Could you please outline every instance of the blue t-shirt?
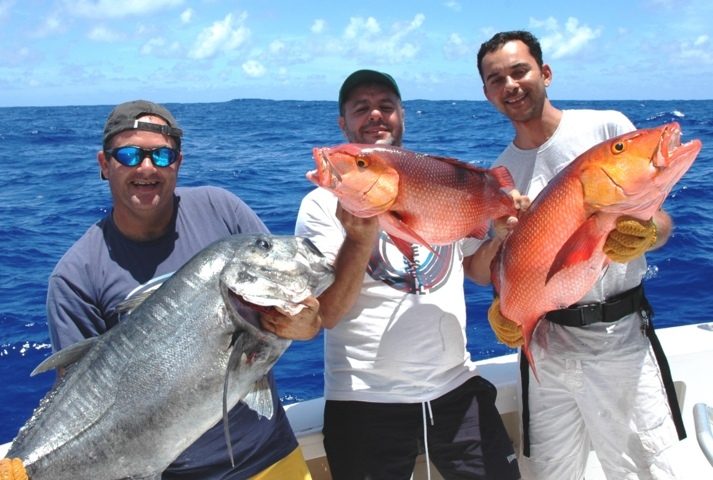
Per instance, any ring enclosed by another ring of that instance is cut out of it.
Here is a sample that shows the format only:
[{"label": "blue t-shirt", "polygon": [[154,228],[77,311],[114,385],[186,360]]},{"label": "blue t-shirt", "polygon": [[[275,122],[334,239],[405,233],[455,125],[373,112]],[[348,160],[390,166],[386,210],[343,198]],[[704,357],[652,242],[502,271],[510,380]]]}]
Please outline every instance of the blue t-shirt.
[{"label": "blue t-shirt", "polygon": [[[117,306],[130,296],[163,281],[197,253],[210,244],[231,234],[268,232],[267,228],[252,210],[236,196],[223,189],[212,187],[178,187],[175,193],[176,208],[169,233],[160,238],[145,242],[138,242],[125,237],[117,228],[110,214],[92,226],[62,257],[49,278],[47,300],[48,325],[53,349],[57,351],[80,340],[104,333],[119,322]],[[269,377],[276,411],[271,420],[259,416],[241,402],[228,413],[235,465],[231,467],[222,421],[207,432],[177,458],[163,474],[163,479],[243,479],[252,476],[286,456],[297,447],[297,442],[281,405],[272,373]]]}]

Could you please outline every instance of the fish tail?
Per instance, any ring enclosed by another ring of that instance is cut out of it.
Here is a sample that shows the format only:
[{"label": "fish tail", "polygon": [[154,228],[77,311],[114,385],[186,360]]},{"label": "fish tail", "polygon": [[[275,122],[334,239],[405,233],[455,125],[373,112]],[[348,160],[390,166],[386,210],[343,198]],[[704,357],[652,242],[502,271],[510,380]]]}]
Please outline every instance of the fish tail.
[{"label": "fish tail", "polygon": [[29,478],[22,462],[19,458],[5,458],[0,460],[0,480],[28,480]]}]

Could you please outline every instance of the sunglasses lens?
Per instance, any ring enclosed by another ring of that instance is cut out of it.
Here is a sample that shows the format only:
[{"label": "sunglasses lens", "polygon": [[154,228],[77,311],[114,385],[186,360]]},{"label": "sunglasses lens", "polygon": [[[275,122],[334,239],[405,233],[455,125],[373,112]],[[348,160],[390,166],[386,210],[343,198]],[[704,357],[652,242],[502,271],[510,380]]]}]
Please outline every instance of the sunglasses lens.
[{"label": "sunglasses lens", "polygon": [[172,149],[167,147],[164,147],[153,150],[151,153],[153,162],[157,167],[166,167],[172,164],[176,159],[176,152]]},{"label": "sunglasses lens", "polygon": [[130,146],[128,147],[124,147],[113,150],[112,153],[113,157],[123,165],[131,167],[138,165],[142,160],[141,156],[141,152],[139,148]]}]

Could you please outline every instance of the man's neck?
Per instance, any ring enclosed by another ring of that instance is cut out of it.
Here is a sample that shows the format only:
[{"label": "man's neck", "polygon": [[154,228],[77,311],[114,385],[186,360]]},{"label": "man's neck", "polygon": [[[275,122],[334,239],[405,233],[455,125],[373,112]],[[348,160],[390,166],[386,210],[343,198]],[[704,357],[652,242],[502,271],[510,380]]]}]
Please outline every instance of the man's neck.
[{"label": "man's neck", "polygon": [[154,212],[144,215],[136,215],[131,213],[125,214],[118,213],[116,209],[113,210],[112,215],[113,222],[119,231],[126,237],[132,240],[140,242],[155,240],[166,234],[173,219],[175,204],[171,204],[169,212]]},{"label": "man's neck", "polygon": [[558,128],[562,115],[562,111],[552,106],[548,100],[544,105],[542,114],[540,117],[524,122],[513,122],[516,133],[513,143],[520,149],[526,150],[538,148],[548,141]]}]

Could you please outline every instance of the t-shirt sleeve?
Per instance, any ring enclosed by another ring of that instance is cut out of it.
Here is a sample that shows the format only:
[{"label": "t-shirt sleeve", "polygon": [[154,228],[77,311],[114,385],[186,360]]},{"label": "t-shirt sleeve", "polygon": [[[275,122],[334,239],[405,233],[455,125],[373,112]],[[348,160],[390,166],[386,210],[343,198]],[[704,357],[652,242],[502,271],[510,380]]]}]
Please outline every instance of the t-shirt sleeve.
[{"label": "t-shirt sleeve", "polygon": [[58,351],[83,339],[100,335],[107,330],[107,325],[98,308],[89,300],[89,296],[79,284],[73,282],[65,275],[55,272],[49,277],[46,307],[48,327],[53,351]]},{"label": "t-shirt sleeve", "polygon": [[330,262],[334,262],[344,239],[345,233],[340,221],[336,217],[337,200],[331,193],[317,189],[313,191],[302,199],[295,225],[295,235],[308,237]]}]

